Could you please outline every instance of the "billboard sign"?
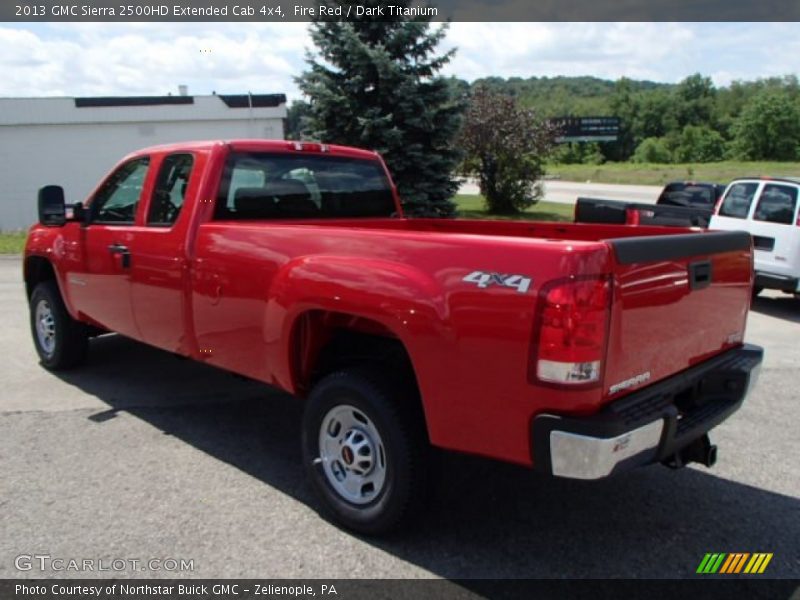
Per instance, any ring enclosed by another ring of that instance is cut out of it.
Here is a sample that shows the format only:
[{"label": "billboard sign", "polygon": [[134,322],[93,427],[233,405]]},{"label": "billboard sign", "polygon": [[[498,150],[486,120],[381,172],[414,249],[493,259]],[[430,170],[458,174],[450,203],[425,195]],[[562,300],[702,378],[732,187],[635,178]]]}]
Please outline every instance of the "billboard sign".
[{"label": "billboard sign", "polygon": [[590,116],[588,117],[560,117],[549,119],[549,123],[559,129],[559,133],[556,139],[557,143],[574,142],[607,142],[616,141],[619,135],[620,121],[619,117],[599,116]]}]

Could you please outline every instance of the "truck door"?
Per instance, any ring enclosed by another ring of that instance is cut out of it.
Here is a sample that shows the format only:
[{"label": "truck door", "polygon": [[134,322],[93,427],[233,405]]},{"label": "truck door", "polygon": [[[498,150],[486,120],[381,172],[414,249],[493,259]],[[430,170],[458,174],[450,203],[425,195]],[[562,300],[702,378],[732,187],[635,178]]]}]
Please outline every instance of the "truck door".
[{"label": "truck door", "polygon": [[146,208],[145,226],[138,229],[132,242],[131,290],[133,311],[138,329],[143,339],[149,343],[170,351],[189,354],[188,341],[184,339],[187,295],[183,292],[187,274],[187,231],[191,215],[184,208],[184,201],[187,196],[191,197],[197,185],[197,178],[191,179],[196,157],[189,153],[176,153],[165,156],[155,167],[157,174]]},{"label": "truck door", "polygon": [[749,228],[754,240],[756,270],[792,278],[798,277],[796,257],[800,254],[798,244],[797,227],[798,189],[795,185],[766,182],[763,187],[757,201]]},{"label": "truck door", "polygon": [[130,293],[131,254],[130,249],[136,228],[136,215],[149,170],[150,158],[146,156],[133,159],[119,166],[100,186],[89,204],[90,223],[80,231],[82,251],[82,260],[73,272],[68,274],[67,281],[75,308],[80,312],[109,330],[139,339],[132,311]]}]

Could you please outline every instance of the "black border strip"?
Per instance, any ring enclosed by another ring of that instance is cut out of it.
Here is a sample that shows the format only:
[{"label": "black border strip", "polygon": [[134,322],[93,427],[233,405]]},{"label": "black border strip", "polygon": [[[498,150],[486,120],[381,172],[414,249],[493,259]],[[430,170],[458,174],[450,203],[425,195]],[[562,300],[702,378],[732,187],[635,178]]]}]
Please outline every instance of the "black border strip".
[{"label": "black border strip", "polygon": [[615,253],[617,262],[621,264],[629,264],[688,258],[741,250],[749,250],[752,244],[751,235],[744,231],[694,233],[657,236],[640,236],[625,238],[618,238],[607,240],[611,245]]},{"label": "black border strip", "polygon": [[126,97],[122,96],[118,97],[90,97],[74,98],[76,108],[101,107],[121,107],[140,106],[163,105],[182,105],[194,103],[194,96],[140,96]]},{"label": "black border strip", "polygon": [[[110,600],[235,600],[266,598],[360,600],[373,600],[378,597],[399,600],[423,598],[470,600],[484,598],[495,600],[547,600],[552,599],[593,600],[643,598],[650,600],[698,598],[705,600],[789,600],[798,592],[799,579],[771,579],[764,576],[733,576],[695,575],[683,580],[585,579],[359,579],[209,579],[56,579],[0,580],[0,593],[3,599],[84,600],[89,597]],[[69,592],[81,586],[100,587],[100,596]],[[151,591],[140,593],[120,590],[149,586]],[[29,589],[37,585],[39,593],[16,591],[17,586]],[[293,588],[298,592],[286,593],[279,589],[285,586]],[[336,594],[329,593],[331,586],[335,587]],[[178,586],[183,586],[184,592],[178,592]]]},{"label": "black border strip", "polygon": [[[567,0],[531,2],[516,0],[427,0],[416,5],[417,11],[406,18],[430,19],[440,22],[454,21],[467,22],[661,22],[771,22],[800,20],[800,4],[795,0],[685,0]],[[83,0],[79,3],[69,4],[59,0],[37,0],[29,3],[0,3],[0,21],[17,22],[309,22],[316,18],[344,21],[369,18],[376,20],[391,21],[401,18],[390,0],[381,2],[382,14],[365,15],[363,11],[345,10],[340,14],[325,16],[320,13],[321,0],[294,0],[288,3],[283,0],[206,0],[194,3],[190,1],[141,3],[137,8],[125,10],[119,0]],[[363,6],[363,2],[353,2],[344,6]]]},{"label": "black border strip", "polygon": [[219,94],[218,97],[230,108],[248,108],[277,107],[287,102],[286,94]]}]

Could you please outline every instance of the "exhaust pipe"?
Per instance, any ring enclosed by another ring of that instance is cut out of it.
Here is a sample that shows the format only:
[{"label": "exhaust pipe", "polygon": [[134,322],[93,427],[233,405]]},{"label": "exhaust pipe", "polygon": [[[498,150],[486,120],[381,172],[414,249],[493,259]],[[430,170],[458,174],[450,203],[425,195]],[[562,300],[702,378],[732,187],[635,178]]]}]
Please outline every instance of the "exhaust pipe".
[{"label": "exhaust pipe", "polygon": [[713,466],[717,460],[717,446],[710,443],[709,435],[705,434],[670,457],[663,462],[666,466],[675,469],[681,468],[693,462],[699,463],[709,468]]}]

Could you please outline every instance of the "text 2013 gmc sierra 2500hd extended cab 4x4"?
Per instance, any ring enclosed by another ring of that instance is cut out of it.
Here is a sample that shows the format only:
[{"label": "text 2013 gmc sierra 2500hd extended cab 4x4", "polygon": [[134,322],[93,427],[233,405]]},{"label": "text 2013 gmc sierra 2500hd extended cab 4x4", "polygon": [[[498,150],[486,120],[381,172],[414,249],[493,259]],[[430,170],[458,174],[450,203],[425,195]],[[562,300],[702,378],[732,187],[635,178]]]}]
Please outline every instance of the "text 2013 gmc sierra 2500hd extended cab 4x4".
[{"label": "text 2013 gmc sierra 2500hd extended cab 4x4", "polygon": [[62,188],[46,185],[39,194],[40,223],[30,229],[23,266],[35,346],[46,369],[70,368],[85,360],[89,337],[112,332],[270,384],[304,399],[303,459],[312,483],[332,517],[355,530],[376,533],[392,527],[421,504],[429,478],[432,447],[461,451],[525,465],[560,477],[597,479],[640,465],[662,461],[677,467],[694,460],[711,466],[716,455],[706,433],[738,409],[755,380],[763,350],[742,343],[752,288],[752,244],[746,233],[609,225],[405,218],[384,161],[374,152],[312,143],[244,140],[177,144],[146,149],[127,156],[67,218]]}]

